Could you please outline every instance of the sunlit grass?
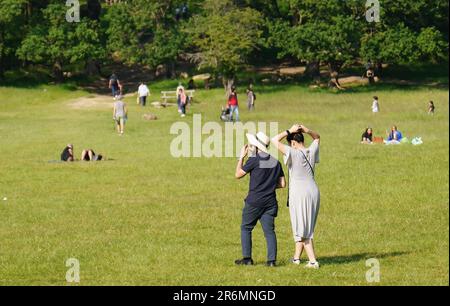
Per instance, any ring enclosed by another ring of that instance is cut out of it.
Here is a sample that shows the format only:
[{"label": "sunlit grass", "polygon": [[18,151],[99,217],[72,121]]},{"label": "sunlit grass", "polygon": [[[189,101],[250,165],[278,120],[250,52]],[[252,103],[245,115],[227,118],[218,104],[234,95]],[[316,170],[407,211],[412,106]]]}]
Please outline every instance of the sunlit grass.
[{"label": "sunlit grass", "polygon": [[[317,169],[317,180],[322,193],[322,204],[316,236],[316,248],[323,269],[309,272],[288,263],[293,247],[285,191],[279,192],[280,212],[277,222],[280,267],[273,270],[265,268],[265,242],[259,225],[254,234],[254,258],[259,265],[247,268],[234,267],[232,262],[240,256],[240,216],[248,182],[233,180],[236,158],[205,158],[173,159],[169,150],[173,135],[169,134],[170,125],[180,120],[174,108],[141,110],[129,97],[130,117],[126,135],[121,138],[114,133],[110,110],[72,110],[66,101],[90,94],[59,87],[46,86],[26,89],[0,87],[0,284],[65,285],[65,260],[74,257],[81,261],[81,285],[366,285],[366,259],[377,258],[381,264],[381,285],[448,285],[449,261],[449,175],[448,90],[433,89],[365,91],[339,94],[293,86],[257,87],[257,112],[246,113],[243,88],[241,88],[241,116],[244,121],[279,122],[280,131],[299,121],[322,134],[321,163]],[[379,137],[394,123],[410,139],[418,135],[425,141],[423,146],[361,146],[359,139],[365,127],[371,126]],[[217,121],[225,94],[220,90],[199,91],[186,122],[192,125],[192,113],[202,114],[203,121]],[[91,147],[111,160],[95,164],[61,164],[48,162],[58,159],[61,150],[69,142],[74,144],[77,157],[83,148]],[[382,112],[374,117],[370,110],[373,94],[379,95]],[[433,118],[426,114],[428,100],[435,100],[437,113]],[[160,119],[150,123],[141,118],[144,112],[154,112]],[[162,85],[151,88],[154,95],[149,102],[159,100],[157,93]]]}]

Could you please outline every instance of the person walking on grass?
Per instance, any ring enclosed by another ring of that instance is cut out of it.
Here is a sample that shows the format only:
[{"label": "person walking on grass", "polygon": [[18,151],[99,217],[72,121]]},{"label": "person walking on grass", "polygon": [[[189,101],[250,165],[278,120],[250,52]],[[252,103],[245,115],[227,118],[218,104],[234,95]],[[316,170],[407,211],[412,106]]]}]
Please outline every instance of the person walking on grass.
[{"label": "person walking on grass", "polygon": [[248,109],[249,111],[253,111],[255,108],[256,95],[255,94],[251,86],[247,90],[247,99]]},{"label": "person walking on grass", "polygon": [[373,99],[374,99],[372,105],[372,111],[375,115],[375,113],[379,113],[380,112],[379,99],[376,95]]},{"label": "person walking on grass", "polygon": [[116,98],[116,102],[114,103],[113,112],[113,121],[114,119],[116,125],[117,131],[120,135],[124,135],[124,129],[128,114],[127,106],[126,105],[122,100],[122,96],[117,96]]},{"label": "person walking on grass", "polygon": [[433,101],[430,101],[428,107],[428,114],[430,115],[434,115],[435,113],[435,106]]},{"label": "person walking on grass", "polygon": [[239,122],[240,119],[239,114],[239,109],[238,96],[236,91],[236,87],[233,86],[231,90],[231,92],[228,99],[227,108],[231,109],[230,110],[230,120],[232,123],[233,119],[233,115],[236,114],[236,122]]},{"label": "person walking on grass", "polygon": [[[320,135],[304,126],[296,124],[290,129],[273,138],[272,142],[284,156],[284,160],[289,169],[289,198],[288,202],[290,213],[293,234],[295,242],[295,253],[291,263],[300,265],[302,252],[306,250],[309,261],[304,268],[319,269],[319,264],[316,258],[313,242],[315,229],[320,206],[320,192],[315,180],[315,166],[319,161],[319,155]],[[308,147],[305,146],[304,134],[310,135],[313,140],[312,144]],[[282,144],[282,140],[287,138],[288,145]]]},{"label": "person walking on grass", "polygon": [[150,91],[148,87],[143,83],[145,82],[141,82],[139,88],[138,87],[139,104],[144,107],[146,106],[147,98],[150,94]]},{"label": "person walking on grass", "polygon": [[113,73],[110,78],[109,83],[109,89],[113,90],[112,91],[112,96],[115,97],[121,94],[122,85],[121,85],[120,81],[117,76],[116,73]]},{"label": "person walking on grass", "polygon": [[178,102],[179,110],[181,114],[181,117],[186,117],[186,109],[188,101],[188,98],[185,92],[184,88],[180,88],[177,95],[178,97]]},{"label": "person walking on grass", "polygon": [[182,113],[181,106],[179,102],[180,102],[180,91],[185,92],[185,88],[180,81],[179,84],[176,90],[177,97],[178,111],[181,114]]},{"label": "person walking on grass", "polygon": [[[250,185],[248,195],[244,202],[244,206],[242,214],[241,235],[242,252],[243,258],[235,261],[235,265],[253,265],[252,252],[252,232],[259,219],[262,226],[267,244],[267,261],[266,265],[270,267],[275,267],[277,258],[277,240],[275,232],[275,219],[278,214],[278,204],[276,196],[276,189],[286,187],[286,182],[283,170],[280,162],[268,154],[268,148],[270,144],[270,138],[261,132],[256,135],[247,134],[249,145],[244,146],[241,151],[240,157],[236,168],[235,177],[241,179],[250,173]],[[244,161],[249,154],[250,157],[244,166]]]}]

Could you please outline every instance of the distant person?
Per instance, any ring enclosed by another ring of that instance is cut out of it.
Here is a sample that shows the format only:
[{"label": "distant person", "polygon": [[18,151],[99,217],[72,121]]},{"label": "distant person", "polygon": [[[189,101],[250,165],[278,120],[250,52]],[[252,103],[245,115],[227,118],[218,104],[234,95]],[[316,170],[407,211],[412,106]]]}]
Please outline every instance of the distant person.
[{"label": "distant person", "polygon": [[430,101],[428,107],[428,114],[430,115],[434,115],[435,113],[435,106],[433,101]]},{"label": "distant person", "polygon": [[118,133],[121,135],[125,134],[124,133],[124,129],[127,118],[128,112],[126,104],[122,101],[123,96],[117,96],[116,98],[116,102],[114,103],[113,112],[113,120],[115,121]]},{"label": "distant person", "polygon": [[[280,162],[268,153],[268,148],[270,144],[270,138],[261,132],[256,135],[246,134],[250,144],[243,147],[236,169],[235,178],[240,179],[250,174],[250,185],[249,190],[242,213],[241,236],[242,253],[243,258],[235,261],[235,265],[246,266],[253,265],[252,252],[252,232],[259,220],[263,230],[267,245],[267,260],[266,265],[269,267],[275,267],[277,258],[277,240],[275,230],[275,219],[278,214],[278,203],[276,195],[276,189],[286,187],[286,182],[284,173]],[[250,156],[244,166],[244,161],[249,154]]]},{"label": "distant person", "polygon": [[248,109],[249,111],[253,111],[255,108],[256,95],[251,87],[250,86],[247,90],[247,99]]},{"label": "distant person", "polygon": [[181,14],[184,19],[187,19],[189,16],[189,9],[187,3],[184,3],[181,8]]},{"label": "distant person", "polygon": [[150,94],[150,91],[148,87],[142,82],[141,81],[139,88],[138,87],[139,102],[141,106],[145,107],[147,102],[147,98]]},{"label": "distant person", "polygon": [[66,162],[72,162],[75,160],[74,157],[73,145],[72,144],[68,144],[65,148],[61,154],[61,161]]},{"label": "distant person", "polygon": [[178,111],[181,115],[182,111],[181,106],[179,102],[180,100],[180,96],[179,96],[182,89],[182,92],[185,92],[185,88],[182,84],[181,82],[180,82],[176,90],[177,98],[178,107]]},{"label": "distant person", "polygon": [[365,73],[365,77],[367,77],[369,81],[369,84],[373,84],[375,81],[375,75],[374,66],[371,60],[369,59],[367,63],[365,64],[365,68],[366,72]]},{"label": "distant person", "polygon": [[365,65],[365,67],[366,71],[374,68],[373,64],[370,58]]},{"label": "distant person", "polygon": [[117,76],[116,73],[113,73],[110,78],[109,83],[109,87],[112,91],[112,96],[115,97],[121,94],[122,85],[121,85],[120,81]]},{"label": "distant person", "polygon": [[373,69],[369,69],[369,71],[368,69],[366,75],[369,81],[369,84],[374,84],[375,82],[375,73]]},{"label": "distant person", "polygon": [[403,136],[401,132],[399,131],[397,126],[393,126],[390,132],[388,131],[386,132],[387,136],[386,144],[400,144],[403,138]]},{"label": "distant person", "polygon": [[376,95],[375,97],[373,97],[372,110],[373,113],[379,113],[380,111],[379,99]]},{"label": "distant person", "polygon": [[373,132],[372,128],[367,128],[363,134],[362,136],[361,143],[364,144],[372,144],[373,142]]},{"label": "distant person", "polygon": [[88,150],[83,150],[81,157],[81,161],[100,161],[104,158],[103,157],[102,155],[96,155],[96,153],[91,149],[86,149]]},{"label": "distant person", "polygon": [[186,117],[186,107],[188,102],[188,98],[183,88],[180,88],[177,95],[178,96],[178,100],[177,102],[180,110],[181,116],[182,117]]},{"label": "distant person", "polygon": [[190,90],[195,90],[195,83],[193,79],[190,79],[188,83],[187,89]]},{"label": "distant person", "polygon": [[181,10],[178,6],[175,10],[175,18],[177,22],[180,21],[181,17]]},{"label": "distant person", "polygon": [[238,96],[236,91],[236,87],[233,86],[231,90],[230,97],[229,95],[227,106],[230,110],[230,120],[232,123],[233,119],[233,115],[236,114],[236,122],[238,122],[240,120],[239,115],[239,109]]}]

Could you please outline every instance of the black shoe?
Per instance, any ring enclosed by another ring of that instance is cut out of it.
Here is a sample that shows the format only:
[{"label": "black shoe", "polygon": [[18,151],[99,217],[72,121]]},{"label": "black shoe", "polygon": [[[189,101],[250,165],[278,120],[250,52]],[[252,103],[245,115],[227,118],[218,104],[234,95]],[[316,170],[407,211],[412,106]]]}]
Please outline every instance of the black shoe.
[{"label": "black shoe", "polygon": [[277,265],[276,266],[276,261],[268,261],[266,264],[267,267],[276,267]]},{"label": "black shoe", "polygon": [[240,259],[235,261],[235,264],[238,265],[243,266],[247,266],[254,265],[254,261],[250,258],[243,258],[245,259]]}]

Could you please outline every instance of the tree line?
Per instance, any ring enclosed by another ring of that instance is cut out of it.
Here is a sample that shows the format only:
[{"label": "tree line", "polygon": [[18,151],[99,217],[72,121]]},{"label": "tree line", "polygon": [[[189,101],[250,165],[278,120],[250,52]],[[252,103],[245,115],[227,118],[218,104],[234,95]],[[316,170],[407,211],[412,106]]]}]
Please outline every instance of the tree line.
[{"label": "tree line", "polygon": [[139,65],[154,69],[161,65],[166,67],[170,75],[175,76],[176,67],[179,62],[188,62],[198,68],[232,81],[240,70],[248,64],[268,64],[287,59],[307,65],[307,73],[313,77],[319,73],[319,67],[326,65],[331,73],[338,73],[343,67],[359,62],[372,61],[379,69],[383,63],[398,64],[410,64],[420,62],[442,63],[448,61],[448,0],[380,0],[380,22],[367,22],[366,17],[366,0],[148,0],[107,1],[91,0],[79,1],[81,5],[81,22],[67,22],[66,17],[68,7],[65,0],[0,0],[0,77],[7,70],[39,65],[49,69],[56,80],[64,80],[63,72],[69,69],[73,72],[98,73],[105,63],[117,62],[128,66]]}]

